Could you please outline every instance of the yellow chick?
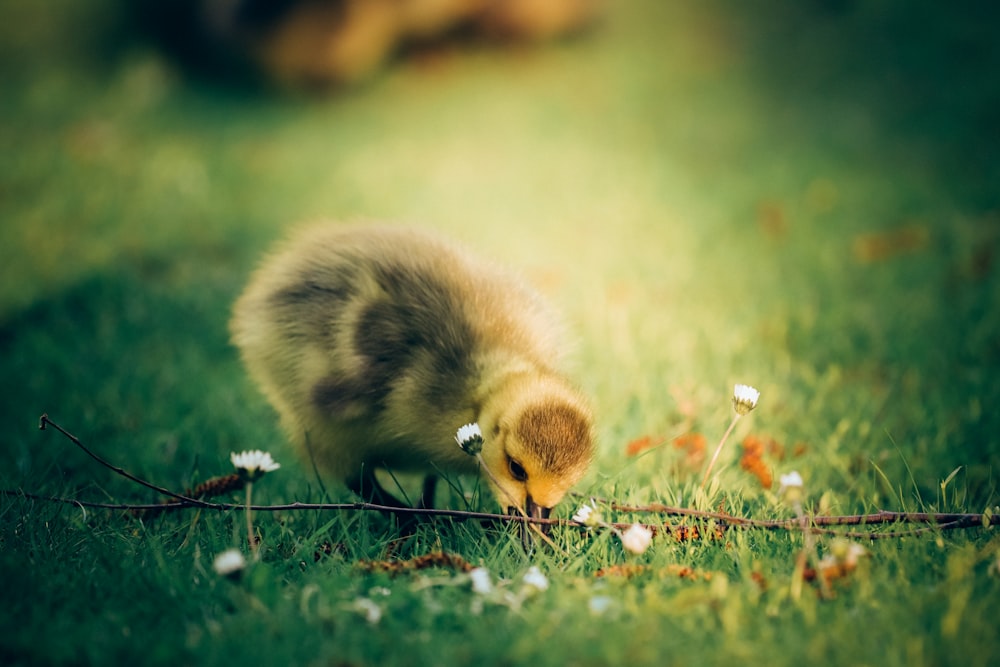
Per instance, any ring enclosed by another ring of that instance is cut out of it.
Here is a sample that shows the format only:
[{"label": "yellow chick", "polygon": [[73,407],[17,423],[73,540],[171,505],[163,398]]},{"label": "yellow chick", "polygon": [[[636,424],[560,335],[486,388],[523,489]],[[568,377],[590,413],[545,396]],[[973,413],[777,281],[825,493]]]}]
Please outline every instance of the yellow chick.
[{"label": "yellow chick", "polygon": [[[479,463],[456,444],[456,431],[465,424],[478,423],[483,436],[481,458],[490,471],[483,477],[503,507],[522,509],[531,516],[544,518],[586,471],[593,454],[592,421],[587,403],[557,369],[564,350],[562,327],[540,297],[512,274],[436,236],[407,228],[383,227],[349,228],[325,224],[303,229],[264,261],[235,305],[230,330],[248,370],[278,412],[283,425],[301,455],[366,499],[383,504],[400,505],[375,479],[374,469],[429,472],[476,473]],[[425,485],[425,499],[433,494],[433,483]]]}]

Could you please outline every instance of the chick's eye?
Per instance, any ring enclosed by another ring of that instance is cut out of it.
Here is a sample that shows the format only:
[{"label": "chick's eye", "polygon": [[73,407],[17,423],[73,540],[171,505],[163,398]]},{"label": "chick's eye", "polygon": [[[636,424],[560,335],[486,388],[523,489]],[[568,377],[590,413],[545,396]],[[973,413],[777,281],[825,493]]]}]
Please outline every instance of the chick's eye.
[{"label": "chick's eye", "polygon": [[526,481],[528,477],[527,473],[521,464],[513,459],[509,459],[509,470],[512,477],[516,480],[520,482]]}]

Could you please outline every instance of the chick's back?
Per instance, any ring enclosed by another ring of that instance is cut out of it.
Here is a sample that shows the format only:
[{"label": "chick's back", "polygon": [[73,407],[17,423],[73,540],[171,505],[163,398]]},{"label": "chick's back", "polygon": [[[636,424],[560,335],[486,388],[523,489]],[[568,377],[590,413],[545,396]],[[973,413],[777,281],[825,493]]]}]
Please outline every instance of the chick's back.
[{"label": "chick's back", "polygon": [[235,306],[230,329],[248,370],[280,414],[283,426],[305,455],[311,454],[322,469],[345,480],[364,465],[408,470],[447,469],[472,472],[475,463],[454,444],[455,428],[475,420],[491,389],[513,374],[555,374],[563,354],[560,322],[517,277],[435,236],[412,229],[389,227],[346,228],[327,224],[305,228],[266,259]]}]

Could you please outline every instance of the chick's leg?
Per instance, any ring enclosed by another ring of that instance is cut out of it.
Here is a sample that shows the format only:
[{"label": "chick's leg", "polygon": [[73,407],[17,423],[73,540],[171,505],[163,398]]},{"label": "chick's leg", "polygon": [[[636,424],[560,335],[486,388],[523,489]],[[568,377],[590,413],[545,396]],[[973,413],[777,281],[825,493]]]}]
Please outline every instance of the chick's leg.
[{"label": "chick's leg", "polygon": [[[350,478],[346,481],[348,488],[368,502],[388,507],[403,508],[410,508],[410,505],[400,500],[383,488],[376,478],[374,468],[365,466],[357,475]],[[401,536],[405,537],[415,533],[419,522],[419,517],[410,513],[409,515],[396,515],[396,521]]]},{"label": "chick's leg", "polygon": [[421,496],[418,506],[423,509],[431,509],[434,507],[435,493],[438,480],[438,476],[434,474],[429,474],[424,478]]}]

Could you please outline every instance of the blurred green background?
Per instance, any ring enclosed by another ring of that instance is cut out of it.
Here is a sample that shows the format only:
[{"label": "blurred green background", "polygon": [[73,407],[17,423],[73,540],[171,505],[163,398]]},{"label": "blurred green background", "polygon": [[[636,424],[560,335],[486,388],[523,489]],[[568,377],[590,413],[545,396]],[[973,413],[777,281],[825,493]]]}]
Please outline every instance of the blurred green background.
[{"label": "blurred green background", "polygon": [[997,438],[998,294],[997,286],[1000,53],[992,34],[994,3],[969,3],[953,10],[930,2],[679,3],[633,0],[608,6],[603,22],[581,35],[539,46],[501,46],[459,42],[394,60],[362,84],[321,95],[281,92],[261,85],[197,75],[148,38],[119,2],[4,2],[0,33],[0,220],[0,339],[5,399],[0,405],[10,485],[66,454],[31,430],[38,414],[46,410],[138,465],[279,441],[269,410],[249,386],[226,339],[227,310],[259,256],[290,225],[311,219],[397,220],[439,229],[523,270],[564,310],[578,339],[578,380],[596,397],[604,449],[616,457],[625,438],[675,428],[692,399],[709,425],[725,419],[727,386],[738,380],[761,386],[769,428],[788,441],[808,441],[843,486],[871,460],[908,460],[922,489],[961,464],[987,495]]},{"label": "blurred green background", "polygon": [[[175,490],[227,470],[230,450],[270,450],[284,467],[256,491],[258,502],[316,499],[311,470],[298,464],[227,340],[228,310],[263,252],[291,226],[308,220],[391,220],[437,229],[523,271],[565,314],[575,338],[575,377],[595,402],[601,453],[582,491],[625,500],[689,503],[694,475],[680,472],[671,449],[633,460],[624,451],[634,438],[704,432],[712,443],[729,422],[732,383],[751,383],[763,392],[758,410],[740,423],[719,470],[720,492],[736,510],[770,514],[775,499],[735,463],[738,441],[750,431],[796,450],[795,460],[767,459],[775,474],[800,469],[811,499],[833,513],[899,508],[980,511],[996,505],[995,463],[1000,455],[1000,159],[1000,54],[997,3],[823,0],[776,2],[622,0],[609,4],[600,24],[574,37],[533,45],[482,44],[464,39],[399,56],[361,83],[322,94],[279,90],[244,79],[218,78],[181,65],[137,24],[129,4],[110,0],[0,1],[0,487],[95,500],[149,501],[153,496],[88,460],[57,434],[35,428],[43,411],[117,464]],[[297,586],[321,585],[329,603],[368,585],[348,563],[329,558],[300,575],[295,559],[270,550],[263,607],[243,608],[204,576],[208,555],[231,541],[230,517],[166,519],[152,529],[127,517],[78,512],[8,497],[0,501],[0,567],[9,587],[3,643],[44,661],[219,662],[261,659],[245,636],[269,636],[275,659],[335,657],[345,644],[358,656],[392,655],[400,625],[386,627],[387,636],[346,632],[356,612],[337,612],[336,623],[298,612]],[[989,532],[879,543],[872,580],[821,609],[818,632],[798,632],[817,612],[759,592],[747,573],[757,558],[785,578],[794,558],[789,540],[748,535],[730,552],[711,544],[659,545],[656,558],[727,572],[734,615],[724,641],[705,643],[704,627],[720,629],[700,587],[660,582],[616,591],[636,606],[613,627],[637,642],[605,641],[591,660],[649,662],[686,643],[723,665],[752,655],[773,664],[884,659],[883,664],[989,664],[996,578],[986,572]],[[461,618],[440,632],[478,638],[448,645],[451,658],[479,650],[534,664],[562,664],[562,655],[510,626]],[[261,523],[292,543],[368,526],[357,514],[320,527],[318,516]],[[526,617],[550,619],[583,614],[591,580],[575,578]],[[470,539],[463,547],[501,568],[517,560],[500,545]],[[384,557],[374,518],[347,558]],[[606,541],[568,568],[575,577],[615,558]],[[420,591],[407,598],[403,581],[398,624],[424,618]],[[956,622],[983,632],[979,645],[962,638]],[[592,634],[611,621],[577,619]],[[150,589],[163,598],[142,602],[134,591]]]}]

